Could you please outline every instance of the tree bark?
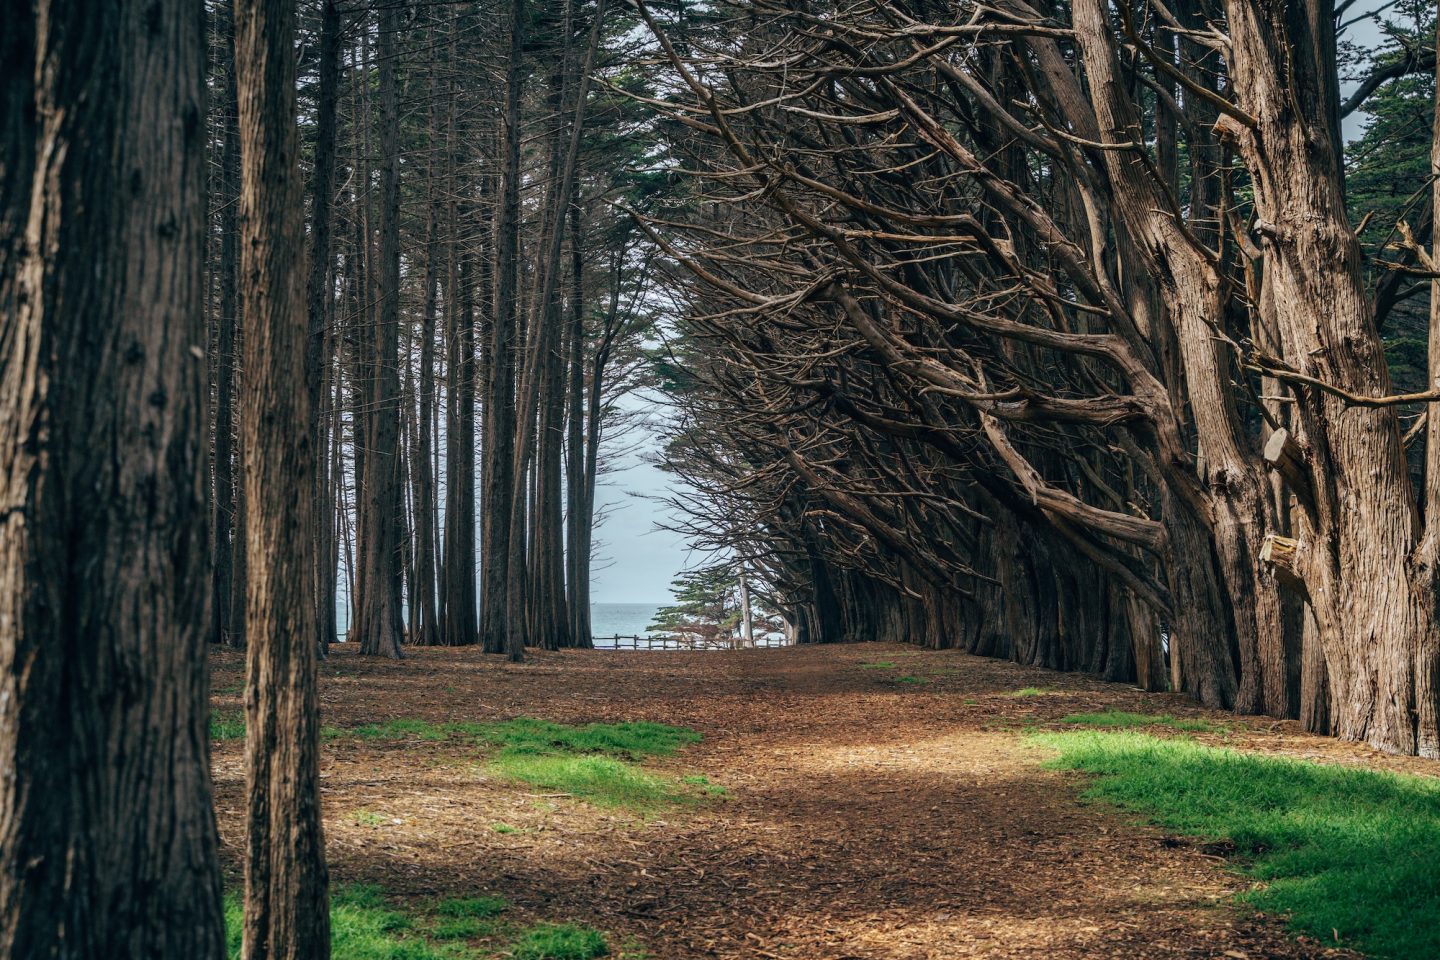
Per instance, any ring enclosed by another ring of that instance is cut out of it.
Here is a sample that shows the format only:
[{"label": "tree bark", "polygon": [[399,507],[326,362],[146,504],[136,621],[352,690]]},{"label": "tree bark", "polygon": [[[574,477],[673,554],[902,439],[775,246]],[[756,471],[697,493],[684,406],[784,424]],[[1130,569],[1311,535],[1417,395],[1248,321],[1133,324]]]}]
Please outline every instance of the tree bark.
[{"label": "tree bark", "polygon": [[[1329,392],[1295,385],[1296,414],[1307,445],[1316,516],[1302,517],[1295,537],[1303,544],[1299,566],[1324,650],[1336,734],[1391,752],[1440,756],[1437,692],[1440,652],[1435,609],[1435,546],[1421,542],[1421,524],[1394,408],[1354,407]],[[1229,0],[1226,5],[1233,48],[1230,70],[1241,117],[1222,117],[1223,131],[1237,143],[1255,184],[1257,227],[1267,282],[1272,283],[1273,325],[1290,368],[1357,396],[1389,394],[1390,379],[1362,272],[1362,252],[1346,211],[1341,162],[1333,4],[1326,0],[1288,0],[1282,3]]]},{"label": "tree bark", "polygon": [[[235,78],[233,20],[227,7],[222,10],[225,77],[223,88],[224,133],[218,201],[220,206],[219,301],[216,319],[213,464],[213,590],[212,613],[214,642],[243,646],[243,608],[239,608],[240,624],[232,618],[239,605],[234,601],[236,551],[244,548],[243,533],[237,533],[238,497],[235,448],[235,373],[238,365],[236,328],[238,312],[238,257],[239,143]],[[243,594],[243,576],[238,583]]]},{"label": "tree bark", "polygon": [[310,406],[313,388],[306,380],[308,330],[298,322],[305,310],[303,204],[295,110],[294,6],[285,0],[235,0],[236,48],[242,154],[242,323],[247,374],[243,393],[249,571],[246,719],[247,838],[243,956],[248,960],[323,960],[329,956],[328,884],[320,813],[316,676],[316,543],[313,537],[315,438]]},{"label": "tree bark", "polygon": [[322,0],[318,97],[311,192],[311,225],[308,254],[309,273],[306,294],[308,321],[304,376],[310,392],[311,434],[315,445],[314,500],[312,519],[316,549],[314,559],[316,618],[319,651],[323,654],[337,634],[335,538],[333,486],[325,453],[329,436],[328,373],[332,364],[334,343],[330,320],[334,182],[341,38],[341,18],[337,0]]},{"label": "tree bark", "polygon": [[400,260],[399,223],[400,212],[398,91],[395,66],[397,35],[400,29],[398,4],[388,4],[380,7],[377,48],[381,110],[381,199],[378,310],[368,350],[371,385],[368,401],[363,494],[365,502],[358,540],[363,574],[359,584],[359,612],[356,630],[362,654],[400,658],[403,631],[401,558],[402,488],[400,481],[399,390],[398,363]]},{"label": "tree bark", "polygon": [[0,734],[0,956],[60,960],[225,957],[216,831],[211,804],[205,658],[210,592],[206,475],[204,29],[202,8],[179,0],[101,6],[5,0],[0,9],[0,379]]},{"label": "tree bark", "polygon": [[495,299],[488,371],[488,392],[485,412],[484,473],[485,521],[482,556],[481,631],[485,652],[506,654],[513,660],[523,660],[524,646],[519,624],[510,622],[521,611],[509,609],[512,575],[512,538],[524,538],[524,530],[514,529],[516,430],[514,350],[519,317],[518,278],[519,263],[520,109],[525,0],[512,0],[507,63],[502,186],[498,208]]}]

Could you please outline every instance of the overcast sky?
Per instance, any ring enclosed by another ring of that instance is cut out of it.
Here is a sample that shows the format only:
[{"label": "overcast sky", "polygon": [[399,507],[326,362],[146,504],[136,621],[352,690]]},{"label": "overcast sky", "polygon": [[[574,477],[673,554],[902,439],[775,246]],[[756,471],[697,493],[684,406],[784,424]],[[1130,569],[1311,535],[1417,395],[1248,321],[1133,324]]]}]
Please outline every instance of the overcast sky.
[{"label": "overcast sky", "polygon": [[667,603],[670,599],[669,584],[680,571],[706,558],[690,553],[682,536],[656,527],[665,508],[651,498],[664,497],[676,480],[640,458],[658,449],[659,441],[641,426],[635,437],[640,449],[615,461],[616,470],[602,477],[597,492],[597,511],[607,511],[609,515],[595,533],[597,543],[592,581],[592,603]]}]

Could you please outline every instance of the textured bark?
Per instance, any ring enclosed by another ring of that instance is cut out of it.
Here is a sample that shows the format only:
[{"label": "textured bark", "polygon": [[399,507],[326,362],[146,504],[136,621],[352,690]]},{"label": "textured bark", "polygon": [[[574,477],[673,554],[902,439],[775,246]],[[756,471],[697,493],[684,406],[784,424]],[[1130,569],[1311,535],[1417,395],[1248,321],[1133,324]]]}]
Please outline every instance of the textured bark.
[{"label": "textured bark", "polygon": [[518,294],[520,153],[520,104],[525,7],[524,0],[512,0],[507,68],[502,187],[498,209],[494,311],[489,348],[484,443],[484,523],[482,551],[481,636],[485,652],[505,653],[513,660],[523,659],[524,649],[520,624],[510,622],[522,612],[510,608],[512,579],[512,539],[524,537],[524,529],[514,529],[516,490],[515,342],[519,316]]},{"label": "textured bark", "polygon": [[144,960],[179,957],[219,960],[225,956],[216,834],[211,804],[205,656],[210,594],[206,460],[204,287],[205,207],[203,11],[189,2],[95,5],[5,1],[0,7],[0,540],[0,881],[0,957]]},{"label": "textured bark", "polygon": [[311,433],[315,447],[313,511],[316,624],[318,647],[322,654],[337,634],[336,601],[335,508],[328,458],[325,454],[330,433],[329,377],[334,351],[330,317],[331,242],[333,231],[332,214],[336,158],[336,133],[341,42],[341,18],[337,0],[322,0],[320,39],[319,83],[311,192],[311,227],[308,244],[308,277],[306,293],[308,333],[305,349],[305,380],[310,389]]},{"label": "textured bark", "polygon": [[381,105],[381,194],[378,308],[367,352],[370,387],[366,414],[365,463],[362,473],[364,506],[358,535],[361,571],[355,632],[363,654],[400,658],[403,631],[400,533],[403,520],[400,458],[398,345],[399,337],[400,253],[399,231],[400,193],[398,160],[399,140],[398,94],[395,64],[397,35],[400,29],[398,5],[380,7],[378,36],[379,86]]},{"label": "textured bark", "polygon": [[[422,645],[435,645],[441,638],[437,599],[438,539],[438,496],[436,487],[434,427],[437,408],[436,387],[436,334],[441,276],[441,247],[439,234],[445,211],[442,201],[441,128],[440,98],[434,58],[429,64],[429,162],[426,178],[428,196],[424,254],[425,260],[418,368],[415,374],[417,406],[409,472],[413,491],[413,525],[414,531],[410,604],[411,621],[410,642]],[[429,47],[439,50],[439,39],[433,27],[428,33]]]},{"label": "textured bark", "polygon": [[585,427],[585,356],[583,224],[581,205],[575,201],[570,207],[571,287],[569,299],[569,347],[566,394],[566,571],[567,603],[570,618],[569,635],[572,645],[582,648],[593,648],[593,631],[589,604],[590,564],[587,539],[589,521],[584,510],[587,491],[584,431]]},{"label": "textured bark", "polygon": [[[1435,549],[1420,544],[1421,525],[1394,408],[1352,407],[1329,392],[1297,385],[1295,408],[1308,449],[1316,516],[1302,517],[1296,538],[1301,541],[1300,567],[1327,665],[1336,734],[1390,751],[1440,756],[1436,683],[1440,660],[1433,573]],[[1357,396],[1390,394],[1388,371],[1362,274],[1362,253],[1345,209],[1340,150],[1333,5],[1325,0],[1229,0],[1226,5],[1233,47],[1231,66],[1237,103],[1252,121],[1225,117],[1225,130],[1236,140],[1253,179],[1265,274],[1272,290],[1275,329],[1286,361],[1293,369]]]},{"label": "textured bark", "polygon": [[213,464],[213,559],[212,642],[243,646],[243,608],[238,626],[232,618],[235,612],[235,552],[244,548],[243,534],[236,535],[236,511],[238,504],[235,449],[235,372],[238,364],[236,328],[238,313],[238,228],[239,156],[237,108],[233,52],[233,21],[227,8],[222,9],[225,77],[222,107],[225,116],[219,188],[219,301],[216,315]]},{"label": "textured bark", "polygon": [[315,547],[312,522],[316,447],[306,366],[308,331],[299,321],[305,310],[302,188],[295,111],[294,7],[285,0],[235,0],[236,46],[242,153],[241,226],[242,233],[241,314],[247,375],[242,393],[249,569],[246,734],[247,818],[243,954],[246,960],[324,960],[329,954],[327,882],[319,801]]}]

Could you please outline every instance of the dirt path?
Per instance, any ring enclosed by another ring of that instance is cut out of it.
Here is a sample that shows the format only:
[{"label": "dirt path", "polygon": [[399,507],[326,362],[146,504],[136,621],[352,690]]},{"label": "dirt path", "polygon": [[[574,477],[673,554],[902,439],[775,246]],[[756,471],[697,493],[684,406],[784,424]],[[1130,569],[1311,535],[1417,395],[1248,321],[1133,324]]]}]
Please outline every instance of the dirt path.
[{"label": "dirt path", "polygon": [[[699,809],[680,808],[646,820],[489,778],[471,746],[457,743],[328,741],[322,759],[330,862],[337,882],[377,882],[396,895],[504,894],[527,918],[572,920],[642,941],[653,958],[1069,958],[1075,957],[1284,958],[1353,956],[1291,939],[1277,922],[1247,915],[1227,903],[1244,882],[1203,850],[1100,807],[1082,805],[1070,776],[1048,770],[1023,734],[1071,712],[1111,708],[1208,716],[1181,699],[952,653],[867,645],[738,653],[561,653],[516,667],[471,651],[422,649],[402,663],[381,663],[340,651],[321,669],[324,722],[341,726],[399,718],[482,721],[525,715],[565,722],[650,720],[694,727],[706,739],[665,764],[727,787],[729,797]],[[1363,749],[1303,735],[1292,724],[1252,721],[1230,736],[1248,748],[1437,772],[1436,764],[1380,760]],[[227,740],[215,748],[222,833],[231,859],[240,844],[241,745]],[[217,709],[238,712],[240,658],[221,651],[214,660]]]}]

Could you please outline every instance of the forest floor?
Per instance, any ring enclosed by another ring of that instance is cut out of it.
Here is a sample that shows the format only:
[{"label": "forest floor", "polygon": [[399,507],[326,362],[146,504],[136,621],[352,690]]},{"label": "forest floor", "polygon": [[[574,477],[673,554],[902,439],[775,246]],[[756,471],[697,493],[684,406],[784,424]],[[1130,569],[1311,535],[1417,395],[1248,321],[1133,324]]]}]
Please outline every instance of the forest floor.
[{"label": "forest floor", "polygon": [[[361,658],[340,645],[320,668],[323,720],[332,729],[322,748],[322,779],[332,883],[378,885],[393,904],[434,903],[439,898],[503,895],[516,922],[571,921],[604,931],[619,955],[668,960],[709,957],[826,960],[953,958],[1300,958],[1356,956],[1289,935],[1282,922],[1239,907],[1231,898],[1252,883],[1204,844],[1169,835],[1105,804],[1082,802],[1082,777],[1051,768],[1031,732],[1064,728],[1063,716],[1120,709],[1210,722],[1187,736],[1240,749],[1439,775],[1440,764],[1383,757],[1363,748],[1305,734],[1293,723],[1212,713],[1177,697],[960,654],[869,645],[734,652],[541,652],[519,666],[471,650],[413,649],[403,662]],[[704,739],[644,768],[721,787],[724,794],[645,811],[597,805],[498,776],[474,739],[336,735],[375,722],[485,723],[515,716],[567,723],[648,721],[694,728]],[[243,740],[217,740],[214,761],[221,833],[232,877],[242,849]],[[223,649],[212,654],[216,715],[238,717],[244,658]]]}]

